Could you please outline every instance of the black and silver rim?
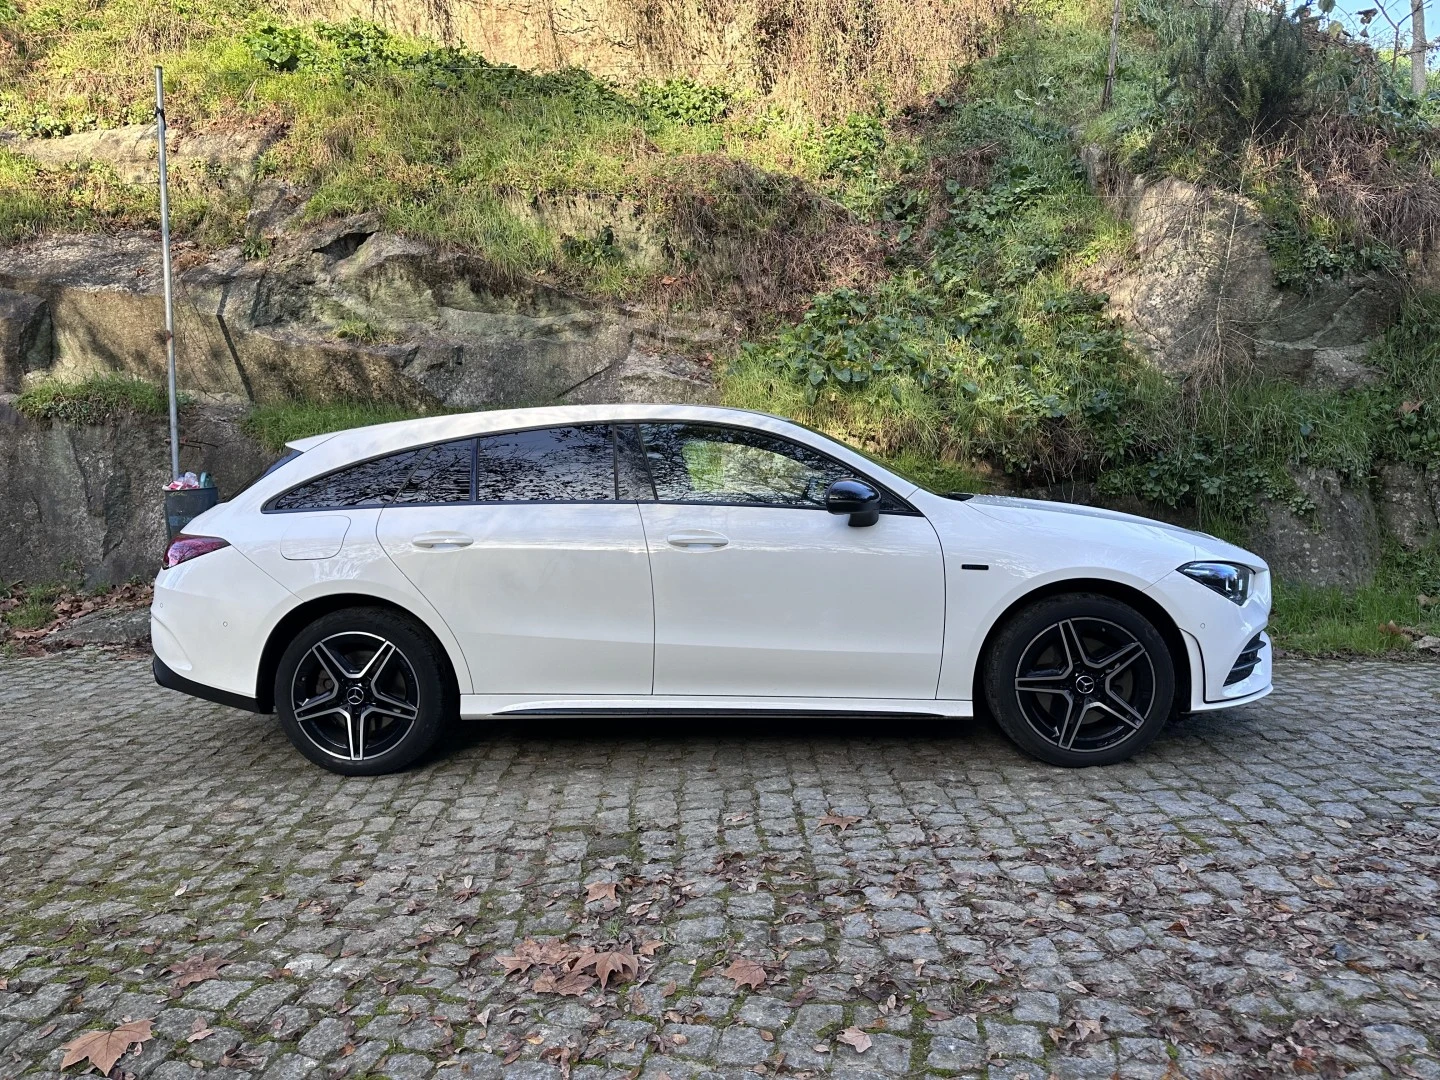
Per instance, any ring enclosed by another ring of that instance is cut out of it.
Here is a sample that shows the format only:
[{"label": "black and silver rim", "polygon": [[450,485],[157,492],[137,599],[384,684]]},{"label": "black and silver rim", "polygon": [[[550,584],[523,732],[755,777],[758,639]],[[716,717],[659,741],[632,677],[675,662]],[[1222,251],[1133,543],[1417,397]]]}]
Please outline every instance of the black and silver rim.
[{"label": "black and silver rim", "polygon": [[294,718],[301,731],[320,750],[334,758],[357,762],[379,757],[403,742],[419,716],[419,686],[412,664],[393,642],[367,632],[347,632],[329,636],[316,644],[303,656],[292,679],[291,698]]},{"label": "black and silver rim", "polygon": [[1091,754],[1113,748],[1136,734],[1148,719],[1156,701],[1156,674],[1150,655],[1135,635],[1116,623],[1097,618],[1077,618],[1060,621],[1035,636],[1022,652],[1013,683],[1019,708],[1033,732],[1061,750]]}]

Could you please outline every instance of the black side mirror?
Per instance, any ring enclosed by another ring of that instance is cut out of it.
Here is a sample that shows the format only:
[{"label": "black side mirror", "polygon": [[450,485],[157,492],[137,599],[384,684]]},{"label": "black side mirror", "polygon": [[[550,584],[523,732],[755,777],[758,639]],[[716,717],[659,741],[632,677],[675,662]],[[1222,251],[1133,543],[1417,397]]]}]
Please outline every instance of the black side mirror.
[{"label": "black side mirror", "polygon": [[852,478],[843,478],[832,483],[826,493],[826,508],[831,514],[849,515],[849,526],[854,527],[865,527],[875,525],[879,520],[881,498],[879,492],[866,482]]}]

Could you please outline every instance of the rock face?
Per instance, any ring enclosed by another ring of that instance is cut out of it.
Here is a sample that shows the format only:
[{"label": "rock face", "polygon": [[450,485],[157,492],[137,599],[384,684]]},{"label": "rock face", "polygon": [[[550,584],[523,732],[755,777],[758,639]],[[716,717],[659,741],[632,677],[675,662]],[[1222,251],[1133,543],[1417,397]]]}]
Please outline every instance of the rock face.
[{"label": "rock face", "polygon": [[1314,509],[1300,515],[1288,505],[1270,502],[1265,506],[1266,518],[1250,538],[1249,546],[1266,559],[1276,577],[1289,581],[1352,590],[1372,582],[1380,554],[1381,528],[1375,505],[1367,488],[1345,483],[1333,469],[1305,469],[1294,473],[1295,486]]},{"label": "rock face", "polygon": [[1380,467],[1377,474],[1380,518],[1386,529],[1407,550],[1417,550],[1427,545],[1440,533],[1440,476],[1406,464],[1390,463]]},{"label": "rock face", "polygon": [[[58,138],[34,138],[17,140],[9,148],[50,167],[98,161],[112,166],[120,180],[127,183],[158,182],[158,154],[156,125],[152,123],[85,132]],[[252,180],[257,159],[281,133],[279,128],[271,126],[248,126],[229,130],[189,132],[173,127],[167,128],[167,166],[173,176],[182,177],[187,170],[198,170],[224,177],[227,186],[244,186]]]},{"label": "rock face", "polygon": [[[149,577],[156,571],[166,540],[161,490],[170,477],[166,422],[160,418],[135,418],[100,427],[28,421],[6,403],[0,407],[0,579],[46,582],[78,568],[88,585],[122,582],[134,576]],[[182,469],[210,472],[239,484],[260,472],[273,458],[240,431],[241,410],[231,407],[191,407],[182,415]]]},{"label": "rock face", "polygon": [[26,371],[47,367],[53,354],[53,333],[48,306],[43,298],[37,295],[0,288],[0,393],[16,392]]},{"label": "rock face", "polygon": [[[1135,234],[1136,264],[1110,286],[1112,309],[1123,318],[1136,344],[1164,371],[1180,375],[1196,374],[1223,362],[1238,366],[1254,365],[1266,373],[1317,386],[1351,387],[1372,382],[1376,375],[1362,363],[1370,347],[1399,314],[1402,279],[1388,274],[1348,275],[1338,280],[1318,280],[1306,295],[1276,288],[1272,261],[1264,243],[1265,226],[1255,205],[1248,199],[1168,178],[1157,181],[1110,181],[1108,186],[1127,209]],[[1107,183],[1092,153],[1087,159],[1095,183],[1105,189]]]},{"label": "rock face", "polygon": [[[689,355],[722,341],[732,328],[722,320],[588,304],[553,290],[497,282],[490,268],[467,256],[378,231],[372,218],[360,217],[282,235],[270,257],[249,261],[233,248],[177,273],[176,346],[180,389],[201,401],[365,400],[471,408],[625,400],[712,400],[715,391]],[[45,373],[69,380],[118,371],[158,381],[164,377],[163,306],[157,241],[148,235],[56,237],[0,252],[0,376],[12,390],[30,373]]]}]

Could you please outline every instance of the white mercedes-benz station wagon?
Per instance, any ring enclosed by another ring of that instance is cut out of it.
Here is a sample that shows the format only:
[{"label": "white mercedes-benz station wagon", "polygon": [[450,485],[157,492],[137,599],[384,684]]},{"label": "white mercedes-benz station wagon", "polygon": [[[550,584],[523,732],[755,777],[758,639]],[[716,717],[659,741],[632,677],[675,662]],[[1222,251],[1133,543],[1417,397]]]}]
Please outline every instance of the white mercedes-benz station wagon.
[{"label": "white mercedes-benz station wagon", "polygon": [[1119,762],[1151,743],[1172,714],[1251,703],[1271,691],[1269,570],[1259,557],[1214,537],[1138,517],[1066,504],[931,492],[850,447],[775,416],[706,406],[615,405],[497,411],[411,420],[307,438],[247,489],[196,518],[168,549],[151,610],[155,675],[160,685],[244,709],[276,713],[293,744],[313,762],[346,775],[391,773],[426,753],[449,722],[508,714],[866,713],[968,717],[982,697],[1006,734],[1031,755],[1064,767]]}]

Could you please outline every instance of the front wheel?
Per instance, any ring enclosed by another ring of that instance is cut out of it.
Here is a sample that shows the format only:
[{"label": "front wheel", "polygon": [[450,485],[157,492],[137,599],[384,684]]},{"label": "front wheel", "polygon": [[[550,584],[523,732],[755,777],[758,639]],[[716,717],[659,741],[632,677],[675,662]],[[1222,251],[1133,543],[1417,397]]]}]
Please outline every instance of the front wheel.
[{"label": "front wheel", "polygon": [[446,661],[437,643],[418,624],[395,612],[377,608],[353,608],[326,614],[304,629],[283,653],[276,672],[275,701],[282,726],[295,747],[315,764],[344,775],[378,775],[398,771],[413,763],[434,746],[447,722],[458,712],[458,701]]},{"label": "front wheel", "polygon": [[997,722],[1017,745],[1043,762],[1070,767],[1110,764],[1128,759],[1155,739],[1172,713],[1175,690],[1174,664],[1163,638],[1147,618],[1128,605],[1108,596],[1080,593],[1043,599],[1014,614],[1001,629],[985,658],[982,671],[985,695]]}]

